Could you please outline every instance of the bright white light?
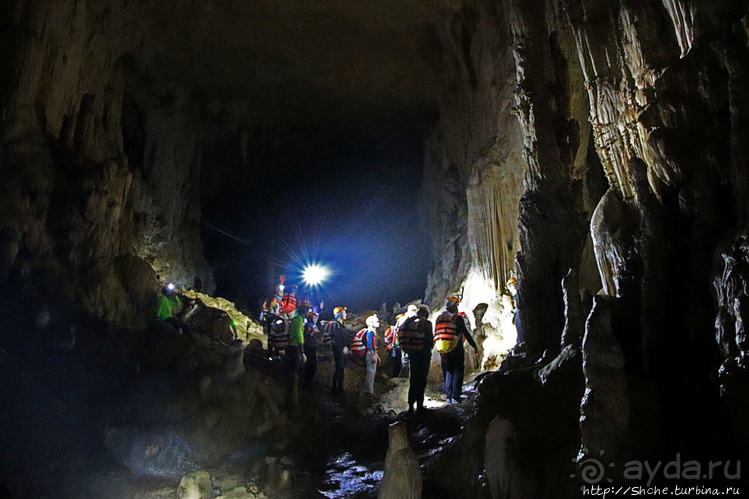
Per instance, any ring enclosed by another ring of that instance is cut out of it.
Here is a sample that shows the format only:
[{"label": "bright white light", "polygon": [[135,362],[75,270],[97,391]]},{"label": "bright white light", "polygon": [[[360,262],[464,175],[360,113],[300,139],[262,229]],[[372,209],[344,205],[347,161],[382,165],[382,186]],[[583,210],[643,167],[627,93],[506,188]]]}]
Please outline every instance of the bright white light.
[{"label": "bright white light", "polygon": [[167,289],[170,290],[170,291],[175,289],[175,285],[172,283],[168,283],[167,285]]},{"label": "bright white light", "polygon": [[326,280],[329,274],[327,267],[316,264],[312,264],[307,266],[303,269],[302,275],[303,279],[307,285],[311,286],[315,286],[320,284]]}]

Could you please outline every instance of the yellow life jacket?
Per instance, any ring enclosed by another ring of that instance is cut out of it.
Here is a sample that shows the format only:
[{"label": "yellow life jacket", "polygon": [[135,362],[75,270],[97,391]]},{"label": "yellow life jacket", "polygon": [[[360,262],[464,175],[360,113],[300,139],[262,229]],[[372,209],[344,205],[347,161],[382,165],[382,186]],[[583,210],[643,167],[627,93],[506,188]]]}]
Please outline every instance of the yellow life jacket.
[{"label": "yellow life jacket", "polygon": [[446,311],[435,320],[435,332],[434,336],[435,342],[435,346],[438,352],[443,354],[448,353],[456,348],[460,340],[462,340],[462,334],[458,333],[456,326],[456,316]]}]

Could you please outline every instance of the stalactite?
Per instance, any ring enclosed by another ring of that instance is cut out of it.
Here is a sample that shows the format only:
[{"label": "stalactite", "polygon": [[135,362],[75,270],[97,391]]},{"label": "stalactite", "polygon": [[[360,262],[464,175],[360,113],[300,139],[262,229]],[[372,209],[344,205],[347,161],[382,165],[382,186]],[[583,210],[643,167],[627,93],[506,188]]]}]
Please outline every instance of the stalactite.
[{"label": "stalactite", "polygon": [[681,57],[685,57],[688,54],[692,47],[694,35],[694,25],[695,6],[693,0],[662,0],[665,7],[673,23],[673,28],[681,50]]}]

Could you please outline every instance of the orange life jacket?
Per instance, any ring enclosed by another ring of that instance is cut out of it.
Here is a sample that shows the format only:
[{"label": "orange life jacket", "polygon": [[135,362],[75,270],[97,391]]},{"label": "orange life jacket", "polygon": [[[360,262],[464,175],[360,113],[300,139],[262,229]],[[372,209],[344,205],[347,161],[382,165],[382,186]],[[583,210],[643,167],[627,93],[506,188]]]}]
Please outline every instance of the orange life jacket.
[{"label": "orange life jacket", "polygon": [[436,318],[435,325],[435,335],[434,333],[435,346],[439,353],[448,353],[454,349],[462,339],[462,334],[457,331],[456,324],[456,316],[446,311]]},{"label": "orange life jacket", "polygon": [[285,293],[282,299],[282,310],[288,313],[297,308],[297,299],[295,293]]},{"label": "orange life jacket", "polygon": [[357,332],[354,337],[353,344],[351,350],[353,355],[360,358],[364,358],[366,354],[366,346],[365,342],[366,340],[365,336],[367,331],[366,327]]}]

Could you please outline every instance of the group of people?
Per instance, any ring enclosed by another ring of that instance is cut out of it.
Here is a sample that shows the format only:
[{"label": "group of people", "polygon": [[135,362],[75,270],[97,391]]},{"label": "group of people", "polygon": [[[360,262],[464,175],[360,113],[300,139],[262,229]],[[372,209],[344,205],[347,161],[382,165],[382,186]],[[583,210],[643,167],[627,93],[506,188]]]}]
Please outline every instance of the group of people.
[{"label": "group of people", "polygon": [[[297,303],[294,288],[288,292],[266,301],[263,313],[263,321],[271,356],[285,350],[284,361],[289,379],[289,399],[293,410],[299,407],[296,395],[298,377],[302,377],[302,389],[310,389],[317,373],[318,349],[324,347],[331,349],[334,365],[331,387],[332,396],[338,397],[343,394],[346,365],[350,357],[361,359],[367,367],[362,389],[363,394],[374,396],[374,383],[378,365],[382,363],[378,349],[378,331],[381,321],[375,313],[365,319],[366,327],[354,334],[346,325],[347,309],[340,306],[333,309],[333,318],[322,327],[317,324],[319,316],[305,300]],[[425,392],[434,348],[440,353],[445,385],[446,403],[451,404],[461,402],[464,371],[464,339],[477,351],[477,346],[466,325],[464,315],[458,312],[459,298],[449,297],[444,310],[436,319],[434,326],[429,319],[431,312],[427,305],[410,305],[404,314],[396,316],[396,323],[388,328],[385,334],[385,348],[393,359],[392,377],[408,376],[410,383],[408,395],[409,414],[423,413]]]},{"label": "group of people", "polygon": [[[332,378],[331,394],[336,397],[343,395],[346,364],[350,356],[363,360],[367,368],[362,391],[374,397],[374,385],[377,368],[381,361],[378,349],[378,332],[380,321],[376,314],[366,317],[366,327],[354,335],[346,325],[347,309],[340,306],[333,309],[333,318],[323,326],[318,325],[319,313],[307,300],[297,302],[298,287],[294,286],[285,293],[282,283],[274,294],[264,305],[261,317],[271,357],[281,358],[280,351],[284,351],[283,362],[288,381],[288,402],[292,411],[298,410],[299,378],[304,391],[311,389],[317,372],[319,348],[331,349],[335,366]],[[447,404],[459,403],[462,399],[462,389],[465,366],[464,339],[474,350],[478,348],[466,324],[466,315],[458,310],[460,299],[451,296],[445,302],[445,311],[438,315],[433,326],[429,318],[431,312],[427,305],[408,305],[406,312],[397,316],[394,324],[384,332],[385,348],[392,360],[391,377],[408,377],[410,382],[408,397],[409,413],[424,411],[424,396],[434,348],[440,355]],[[182,305],[172,285],[164,286],[158,305],[157,318],[171,324],[186,335],[190,333],[189,328],[175,316],[174,311]],[[515,303],[513,314],[518,334],[518,345],[524,340],[517,307],[517,279],[512,278],[506,283]]]}]

